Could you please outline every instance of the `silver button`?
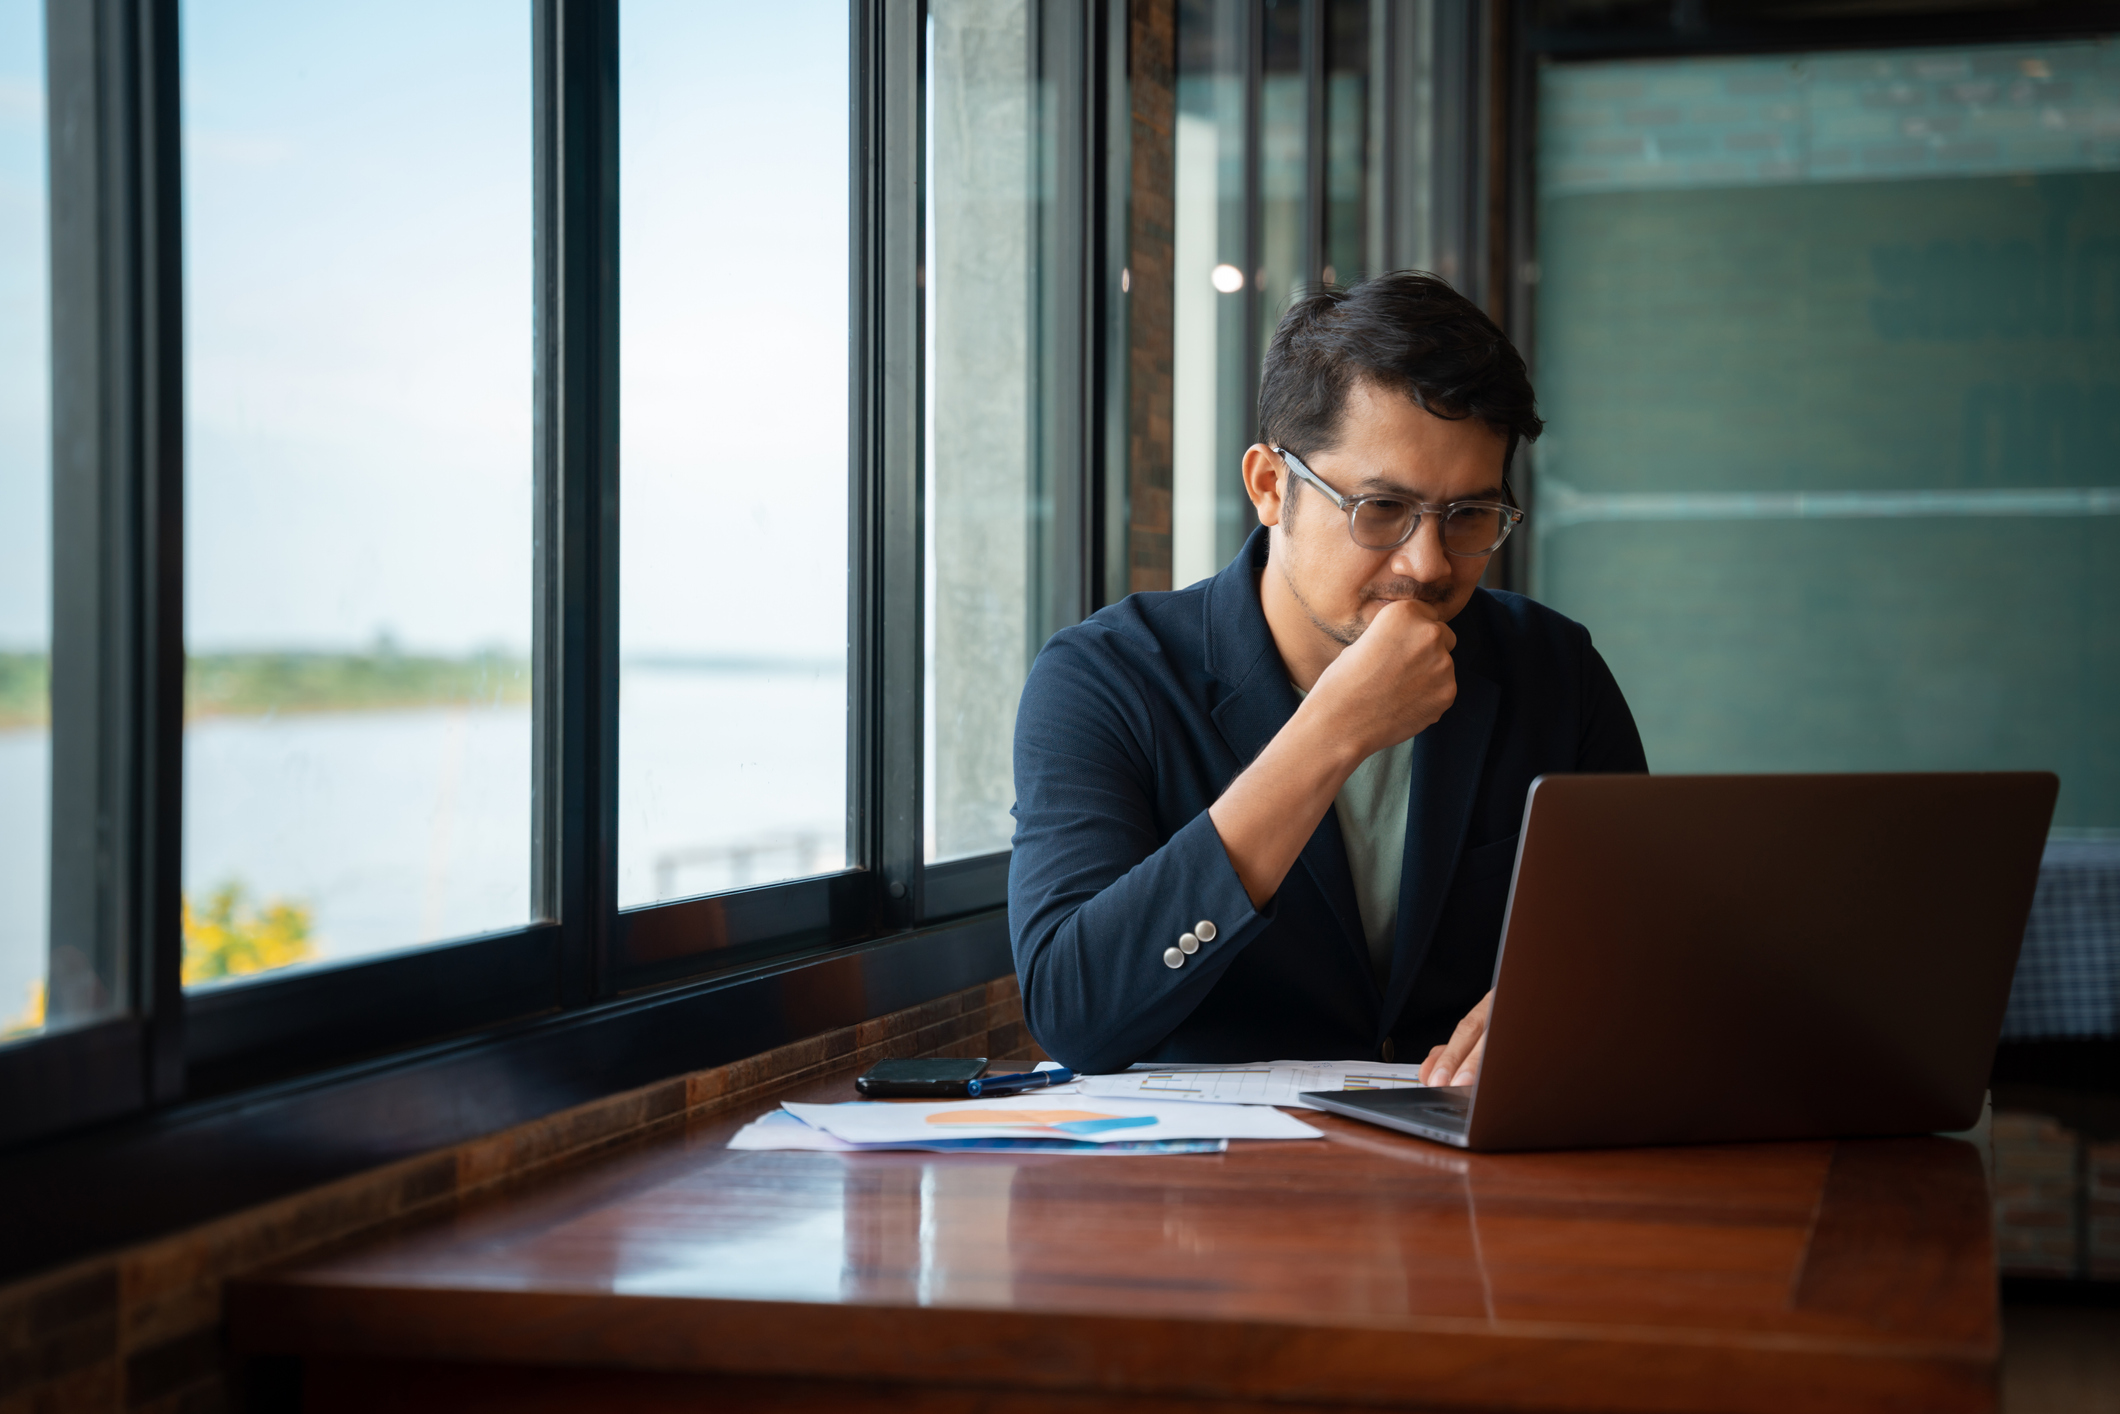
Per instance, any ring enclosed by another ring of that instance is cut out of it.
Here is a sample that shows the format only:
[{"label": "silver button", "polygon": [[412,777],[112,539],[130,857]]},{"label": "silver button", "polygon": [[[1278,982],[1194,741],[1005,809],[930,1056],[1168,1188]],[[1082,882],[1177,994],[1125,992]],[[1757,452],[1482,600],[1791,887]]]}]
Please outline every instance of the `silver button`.
[{"label": "silver button", "polygon": [[1166,966],[1173,969],[1181,967],[1185,960],[1185,953],[1176,947],[1166,948],[1163,956],[1163,960]]},{"label": "silver button", "polygon": [[1201,942],[1212,942],[1217,934],[1216,926],[1212,921],[1202,920],[1196,924],[1192,931]]},{"label": "silver button", "polygon": [[1200,943],[1199,938],[1189,932],[1181,935],[1177,945],[1184,954],[1190,955],[1198,951]]}]

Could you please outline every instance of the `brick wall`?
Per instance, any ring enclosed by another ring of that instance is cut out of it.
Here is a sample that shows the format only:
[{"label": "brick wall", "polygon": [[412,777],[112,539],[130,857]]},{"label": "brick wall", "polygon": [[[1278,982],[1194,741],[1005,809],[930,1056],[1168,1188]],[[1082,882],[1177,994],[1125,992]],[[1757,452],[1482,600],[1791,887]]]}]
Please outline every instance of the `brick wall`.
[{"label": "brick wall", "polygon": [[150,1411],[154,1414],[213,1414],[230,1406],[222,1358],[221,1291],[228,1278],[439,1211],[503,1185],[693,1120],[758,1103],[764,1092],[821,1071],[891,1057],[981,1053],[1011,1065],[1040,1058],[1025,1027],[1015,978],[1006,978],[707,1071],[682,1075],[441,1151],[381,1168],[119,1252],[109,1253],[0,1289],[0,1414],[52,1411]]},{"label": "brick wall", "polygon": [[2078,1227],[2080,1136],[2047,1115],[1997,1110],[1992,1121],[1997,1262],[2006,1274],[2071,1278],[2078,1274],[2081,1241]]},{"label": "brick wall", "polygon": [[2087,1185],[2085,1214],[2088,1226],[2086,1257],[2090,1276],[2108,1280],[2120,1280],[2120,1140],[2089,1144],[2086,1155],[2085,1174]]},{"label": "brick wall", "polygon": [[2089,1138],[2051,1116],[2035,1112],[1998,1110],[1993,1117],[1994,1195],[1998,1262],[2005,1275],[2120,1280],[2120,1141]]}]

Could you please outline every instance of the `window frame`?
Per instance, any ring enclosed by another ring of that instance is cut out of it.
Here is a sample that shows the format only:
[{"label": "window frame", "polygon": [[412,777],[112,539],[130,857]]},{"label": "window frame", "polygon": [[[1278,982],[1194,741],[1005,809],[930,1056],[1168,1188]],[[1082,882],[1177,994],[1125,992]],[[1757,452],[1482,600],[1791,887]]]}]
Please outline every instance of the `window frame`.
[{"label": "window frame", "polygon": [[111,1118],[177,1097],[183,1081],[180,902],[182,643],[182,276],[174,4],[93,0],[46,6],[46,43],[51,240],[52,394],[51,887],[47,946],[76,946],[105,964],[111,1015],[0,1048],[0,1145]]},{"label": "window frame", "polygon": [[[182,200],[178,0],[47,0],[47,69],[52,117],[55,540],[53,934],[88,938],[122,966],[116,1015],[0,1046],[0,1146],[16,1153],[78,1151],[84,1128],[127,1119],[163,1129],[289,1084],[320,1097],[381,1065],[416,1076],[438,1048],[520,1048],[547,1034],[625,1035],[643,1003],[723,1017],[724,1033],[664,1052],[678,1071],[739,1043],[747,1053],[808,1034],[800,1005],[763,1027],[731,1012],[738,998],[890,957],[891,986],[853,989],[866,1016],[1006,971],[1006,851],[929,866],[923,855],[923,212],[926,16],[924,0],[851,0],[848,868],[811,877],[621,910],[618,905],[619,0],[533,0],[534,456],[531,921],[481,936],[185,990],[180,986],[184,627]],[[1039,220],[1041,336],[1069,360],[1043,398],[1047,465],[1070,469],[1050,490],[1054,558],[1039,608],[1048,633],[1125,593],[1124,332],[1119,276],[1125,245],[1125,2],[1034,0],[1039,83],[1055,161]]]}]

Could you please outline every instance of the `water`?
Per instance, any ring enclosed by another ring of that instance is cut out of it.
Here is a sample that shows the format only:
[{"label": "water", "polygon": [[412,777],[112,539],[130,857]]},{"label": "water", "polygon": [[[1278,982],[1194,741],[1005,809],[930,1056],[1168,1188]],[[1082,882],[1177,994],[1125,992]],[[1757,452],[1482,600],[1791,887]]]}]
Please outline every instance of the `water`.
[{"label": "water", "polygon": [[[745,673],[631,668],[622,677],[619,900],[622,907],[840,867],[846,862],[846,683],[842,668],[819,668]],[[746,878],[725,847],[747,841],[778,846],[757,858]],[[663,861],[666,888],[657,889],[657,862]],[[692,851],[720,856],[687,860]]]},{"label": "water", "polygon": [[[278,897],[311,909],[319,959],[355,958],[522,924],[530,919],[530,713],[518,705],[201,720],[186,731],[183,886],[194,899],[228,881],[242,882],[253,904]],[[838,668],[737,671],[632,668],[621,677],[620,900],[626,906],[839,867],[845,860],[845,679]],[[0,1025],[20,1015],[45,967],[47,735],[41,731],[0,732]]]},{"label": "water", "polygon": [[48,734],[42,730],[0,731],[0,1032],[24,1014],[32,1000],[32,987],[44,978],[48,863]]},{"label": "water", "polygon": [[184,882],[193,899],[227,881],[242,881],[254,896],[304,901],[313,908],[318,956],[342,958],[522,924],[529,919],[530,719],[528,707],[323,714],[277,719],[213,719],[191,725],[186,734]]}]

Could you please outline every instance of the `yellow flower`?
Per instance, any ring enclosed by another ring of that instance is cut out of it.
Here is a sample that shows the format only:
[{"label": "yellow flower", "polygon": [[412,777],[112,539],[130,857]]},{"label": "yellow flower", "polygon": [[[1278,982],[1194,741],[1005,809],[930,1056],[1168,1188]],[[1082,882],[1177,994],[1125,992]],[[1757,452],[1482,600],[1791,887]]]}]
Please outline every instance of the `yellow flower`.
[{"label": "yellow flower", "polygon": [[[209,893],[202,908],[195,908],[189,894],[182,898],[183,984],[194,983],[273,970],[314,958],[312,915],[306,905],[281,899],[266,900],[260,907],[247,906],[245,886],[232,880]],[[46,984],[41,979],[31,985],[28,1008],[12,1020],[0,1024],[0,1040],[22,1036],[42,1029],[46,1020]]]},{"label": "yellow flower", "polygon": [[248,906],[244,885],[231,880],[210,892],[199,908],[185,895],[182,913],[183,958],[182,980],[186,985],[227,977],[240,976],[288,966],[314,957],[311,914],[304,904],[273,898],[256,907]]},{"label": "yellow flower", "polygon": [[0,1040],[40,1030],[45,1022],[46,999],[44,982],[40,980],[30,984],[30,1001],[26,1011],[12,1021],[0,1027]]}]

